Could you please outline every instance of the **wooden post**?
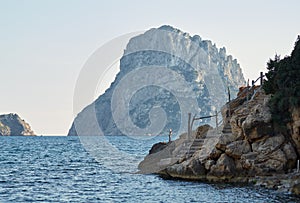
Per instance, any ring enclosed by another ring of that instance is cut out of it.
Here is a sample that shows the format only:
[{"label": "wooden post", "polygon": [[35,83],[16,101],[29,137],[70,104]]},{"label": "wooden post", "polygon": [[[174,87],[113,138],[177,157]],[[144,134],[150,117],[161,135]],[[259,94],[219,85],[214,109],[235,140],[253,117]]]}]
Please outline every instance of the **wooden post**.
[{"label": "wooden post", "polygon": [[219,112],[215,111],[216,123],[216,128],[218,132],[218,113]]},{"label": "wooden post", "polygon": [[232,101],[231,100],[230,95],[230,91],[229,86],[227,86],[228,92],[228,102]]},{"label": "wooden post", "polygon": [[228,104],[228,117],[231,117],[231,111],[230,104]]},{"label": "wooden post", "polygon": [[260,72],[260,85],[263,85],[263,72]]},{"label": "wooden post", "polygon": [[254,86],[255,85],[255,81],[253,79],[252,81],[252,86]]},{"label": "wooden post", "polygon": [[188,140],[192,139],[191,138],[191,113],[188,113]]}]

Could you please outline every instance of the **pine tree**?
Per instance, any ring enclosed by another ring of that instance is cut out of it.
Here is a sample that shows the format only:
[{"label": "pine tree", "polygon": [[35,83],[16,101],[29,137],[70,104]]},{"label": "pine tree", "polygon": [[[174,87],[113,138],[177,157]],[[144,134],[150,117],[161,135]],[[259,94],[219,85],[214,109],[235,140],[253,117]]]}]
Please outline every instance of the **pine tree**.
[{"label": "pine tree", "polygon": [[279,126],[279,129],[283,129],[290,120],[291,116],[289,111],[295,107],[300,107],[300,36],[298,36],[295,45],[294,49],[291,54],[291,56],[288,56],[280,60],[280,56],[276,55],[273,61],[271,58],[267,64],[268,73],[266,73],[267,80],[264,84],[263,88],[267,94],[272,94],[270,102],[270,106],[274,122]]}]

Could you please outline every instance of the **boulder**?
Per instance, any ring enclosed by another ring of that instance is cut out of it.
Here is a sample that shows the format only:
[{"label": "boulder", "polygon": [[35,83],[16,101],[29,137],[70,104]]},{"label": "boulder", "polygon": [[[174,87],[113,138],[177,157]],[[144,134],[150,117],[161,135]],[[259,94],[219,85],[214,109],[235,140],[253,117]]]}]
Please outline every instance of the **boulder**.
[{"label": "boulder", "polygon": [[274,133],[271,120],[271,114],[269,108],[265,105],[258,104],[251,108],[251,111],[242,124],[242,128],[245,136],[246,136],[249,141],[253,141],[267,135],[271,135]]},{"label": "boulder", "polygon": [[246,154],[250,152],[251,150],[250,144],[249,144],[247,140],[239,140],[241,141],[236,141],[229,144],[226,147],[225,153],[229,156],[232,157],[236,159],[240,158],[243,154]]},{"label": "boulder", "polygon": [[284,173],[284,170],[286,167],[287,160],[284,153],[281,149],[279,149],[269,154],[267,155],[269,156],[259,155],[255,161],[255,170],[256,170],[258,175],[260,175],[259,172],[262,172],[261,176],[262,175],[264,175],[276,173]]},{"label": "boulder", "polygon": [[289,144],[285,144],[285,137],[282,135],[272,136],[266,137],[252,144],[252,149],[256,156],[250,161],[248,157],[243,156],[245,166],[247,166],[247,163],[251,163],[252,169],[258,174],[262,175],[271,174],[277,172],[281,173],[292,166],[291,162],[294,162],[295,156],[288,153],[294,153],[293,150]]},{"label": "boulder", "polygon": [[209,159],[217,160],[223,152],[222,151],[217,149],[218,148],[213,148],[208,156]]},{"label": "boulder", "polygon": [[287,169],[291,169],[296,168],[297,156],[296,152],[294,148],[290,142],[286,143],[285,144],[283,147],[283,151],[286,157],[287,163]]},{"label": "boulder", "polygon": [[252,148],[253,152],[256,152],[261,155],[266,155],[278,148],[284,143],[285,139],[286,138],[282,135],[277,135],[275,136],[271,136],[265,137],[265,139],[260,140],[256,142],[252,143]]},{"label": "boulder", "polygon": [[247,109],[237,109],[232,116],[230,120],[230,124],[233,136],[237,138],[238,139],[240,139],[244,137],[244,133],[243,131],[242,124],[245,120],[247,116],[249,113],[249,109],[245,108]]},{"label": "boulder", "polygon": [[187,160],[179,164],[175,164],[166,168],[164,171],[169,177],[176,178],[184,179],[197,180],[204,180],[205,178],[206,170],[205,168],[199,160],[191,159],[193,160]]},{"label": "boulder", "polygon": [[235,165],[234,160],[224,153],[225,154],[222,154],[215,165],[211,166],[210,172],[207,174],[210,176],[214,176],[218,177],[222,179],[224,177],[232,177],[235,175],[236,169]]},{"label": "boulder", "polygon": [[223,152],[220,150],[216,148],[216,146],[220,140],[219,135],[215,134],[215,132],[208,132],[202,146],[201,146],[200,150],[196,151],[193,156],[194,159],[198,159],[204,162],[206,160],[217,160]]},{"label": "boulder", "polygon": [[210,125],[206,124],[204,125],[202,125],[198,127],[196,131],[196,135],[195,138],[198,139],[205,138],[206,135],[209,130],[213,129]]},{"label": "boulder", "polygon": [[[250,171],[254,168],[254,163],[258,155],[258,153],[256,152],[250,152],[246,154],[243,154],[240,159],[242,167],[242,168],[247,170]],[[248,173],[250,173],[249,171]]]},{"label": "boulder", "polygon": [[190,162],[188,167],[190,168],[195,176],[201,176],[206,174],[206,170],[204,165],[202,164],[200,160],[194,159],[192,159],[191,162]]},{"label": "boulder", "polygon": [[158,152],[161,151],[167,147],[168,143],[164,142],[160,142],[155,144],[154,144],[150,150],[149,149],[149,154],[153,154]]},{"label": "boulder", "polygon": [[175,178],[187,178],[194,175],[192,171],[188,166],[189,165],[189,161],[185,161],[179,164],[175,164],[168,167],[165,170],[168,175]]},{"label": "boulder", "polygon": [[216,148],[219,150],[224,151],[226,150],[226,146],[231,143],[235,141],[236,139],[236,137],[232,134],[222,134],[219,138],[218,142],[216,144]]}]

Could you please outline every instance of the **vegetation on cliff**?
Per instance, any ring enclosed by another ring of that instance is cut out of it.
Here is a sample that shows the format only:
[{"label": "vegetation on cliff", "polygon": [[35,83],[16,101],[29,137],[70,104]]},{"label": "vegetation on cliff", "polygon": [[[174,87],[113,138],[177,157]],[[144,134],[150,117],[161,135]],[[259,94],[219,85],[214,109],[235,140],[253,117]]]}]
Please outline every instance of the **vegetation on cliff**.
[{"label": "vegetation on cliff", "polygon": [[280,56],[276,55],[274,59],[270,59],[267,65],[268,73],[266,73],[267,81],[265,82],[263,87],[267,95],[268,94],[272,94],[270,102],[270,106],[273,120],[278,128],[277,130],[282,131],[286,130],[286,126],[289,121],[290,123],[291,117],[292,109],[300,107],[300,36],[298,36],[294,49],[290,56],[287,56],[280,60]]}]

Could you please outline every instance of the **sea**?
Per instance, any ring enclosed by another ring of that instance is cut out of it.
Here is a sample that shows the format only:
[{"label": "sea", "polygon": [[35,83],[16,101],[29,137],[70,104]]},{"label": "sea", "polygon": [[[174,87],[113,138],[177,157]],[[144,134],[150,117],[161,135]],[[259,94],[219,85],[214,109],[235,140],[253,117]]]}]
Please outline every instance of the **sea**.
[{"label": "sea", "polygon": [[33,137],[17,136],[6,137],[2,136],[0,140],[0,203],[13,202],[81,202],[85,203],[102,202],[173,202],[244,202],[300,202],[300,198],[273,190],[247,185],[225,184],[216,184],[193,181],[173,180],[164,179],[156,175],[136,173],[138,164],[148,152],[152,145],[160,141],[167,141],[167,137],[162,136],[146,139],[135,139],[125,136],[100,137],[87,139],[73,136],[37,136]]}]

